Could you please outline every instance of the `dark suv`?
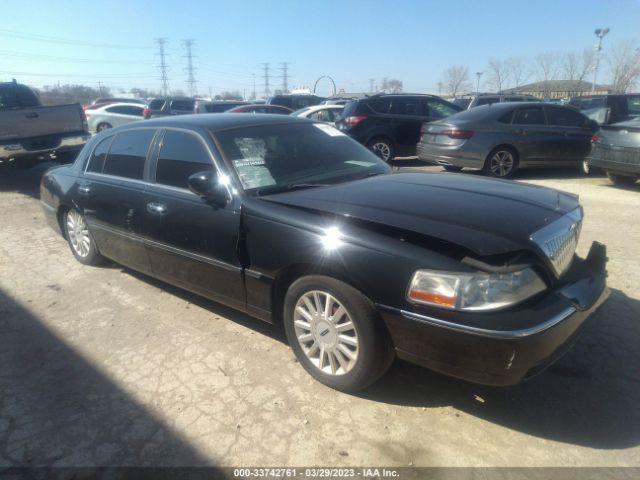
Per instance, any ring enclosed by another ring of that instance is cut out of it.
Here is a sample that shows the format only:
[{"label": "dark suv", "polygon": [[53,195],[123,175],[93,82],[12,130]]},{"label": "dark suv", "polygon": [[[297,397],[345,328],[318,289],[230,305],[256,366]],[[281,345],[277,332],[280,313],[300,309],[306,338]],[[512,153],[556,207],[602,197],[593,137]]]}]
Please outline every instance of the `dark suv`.
[{"label": "dark suv", "polygon": [[416,154],[416,146],[420,138],[420,132],[422,123],[441,119],[461,111],[461,108],[436,96],[428,95],[400,94],[382,94],[361,99],[347,103],[340,118],[336,122],[337,128],[366,146],[381,158],[386,161],[392,160],[395,156],[412,156]]},{"label": "dark suv", "polygon": [[608,95],[591,95],[571,98],[569,105],[579,109],[583,113],[594,120],[603,125],[607,125],[630,120],[640,116],[640,94],[612,94]]},{"label": "dark suv", "polygon": [[289,108],[293,111],[312,106],[317,105],[326,100],[325,98],[312,94],[283,94],[281,95],[276,95],[268,99],[266,103],[270,105],[277,105]]},{"label": "dark suv", "polygon": [[144,117],[148,119],[158,117],[174,115],[202,113],[215,113],[222,112],[247,103],[240,101],[216,101],[214,102],[209,100],[185,97],[159,97],[153,99],[148,103],[148,107],[144,109]]}]

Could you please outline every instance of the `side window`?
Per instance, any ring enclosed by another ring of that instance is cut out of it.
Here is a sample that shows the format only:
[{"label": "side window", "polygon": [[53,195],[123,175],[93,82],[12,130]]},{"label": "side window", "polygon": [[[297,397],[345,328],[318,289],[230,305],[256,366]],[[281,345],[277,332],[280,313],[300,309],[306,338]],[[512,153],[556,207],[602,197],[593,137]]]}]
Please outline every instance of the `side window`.
[{"label": "side window", "polygon": [[143,178],[144,166],[150,143],[155,133],[155,130],[134,130],[121,133],[115,136],[104,165],[104,173],[106,174],[139,180]]},{"label": "side window", "polygon": [[114,106],[106,109],[107,112],[121,114],[128,114],[128,108],[130,107],[122,106]]},{"label": "side window", "polygon": [[500,101],[498,97],[479,97],[476,102],[475,106],[487,105],[488,104],[499,103],[499,100]]},{"label": "side window", "polygon": [[138,116],[142,117],[143,115],[143,108],[139,107],[131,106],[127,106],[126,109],[126,114],[134,116]]},{"label": "side window", "polygon": [[499,117],[497,121],[500,123],[506,124],[510,124],[513,116],[513,111],[509,111],[509,112]]},{"label": "side window", "polygon": [[526,100],[522,97],[505,97],[504,100],[504,102],[522,102]]},{"label": "side window", "polygon": [[165,134],[159,156],[156,169],[156,183],[181,188],[188,189],[188,177],[193,174],[199,172],[213,169],[213,165],[209,154],[199,138],[192,134],[181,132],[172,131],[168,130]]},{"label": "side window", "polygon": [[374,99],[368,102],[369,107],[373,112],[383,114],[389,113],[391,105],[391,100],[388,98],[380,98]]},{"label": "side window", "polygon": [[547,107],[547,112],[548,122],[550,125],[565,126],[573,126],[580,127],[586,125],[587,119],[585,116],[574,110],[569,108]]},{"label": "side window", "polygon": [[444,118],[452,115],[459,112],[450,105],[437,99],[433,98],[427,99],[422,99],[422,109],[423,115],[435,118]]},{"label": "side window", "polygon": [[514,117],[513,122],[514,124],[525,125],[545,125],[546,123],[545,117],[542,108],[535,107],[533,108],[525,108],[517,110]]},{"label": "side window", "polygon": [[193,111],[194,109],[195,103],[194,101],[184,100],[173,100],[171,103],[171,110],[180,111]]},{"label": "side window", "polygon": [[113,140],[114,136],[109,136],[101,141],[95,148],[89,160],[86,171],[96,173],[102,173],[103,168],[105,160],[111,144]]},{"label": "side window", "polygon": [[414,98],[395,98],[392,100],[391,113],[401,115],[409,115],[413,116],[420,115],[420,111],[419,100]]}]

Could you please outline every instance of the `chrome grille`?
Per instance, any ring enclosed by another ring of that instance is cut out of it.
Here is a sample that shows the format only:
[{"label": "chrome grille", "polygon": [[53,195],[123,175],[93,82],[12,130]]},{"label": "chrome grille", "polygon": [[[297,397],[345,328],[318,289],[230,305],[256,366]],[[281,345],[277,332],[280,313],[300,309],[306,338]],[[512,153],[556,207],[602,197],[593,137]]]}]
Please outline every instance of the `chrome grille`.
[{"label": "chrome grille", "polygon": [[534,233],[530,238],[546,256],[553,268],[555,276],[560,277],[569,267],[578,243],[581,227],[583,214],[580,207],[571,212]]}]

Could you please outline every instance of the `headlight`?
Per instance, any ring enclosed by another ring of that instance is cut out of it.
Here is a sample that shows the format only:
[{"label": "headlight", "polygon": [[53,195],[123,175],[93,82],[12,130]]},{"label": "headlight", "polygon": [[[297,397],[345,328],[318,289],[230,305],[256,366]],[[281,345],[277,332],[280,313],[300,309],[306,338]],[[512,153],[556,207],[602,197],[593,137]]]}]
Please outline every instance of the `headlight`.
[{"label": "headlight", "polygon": [[410,282],[407,294],[408,299],[413,302],[455,310],[476,311],[494,310],[518,303],[540,292],[545,290],[546,286],[540,277],[530,268],[508,273],[456,273],[428,270],[419,270],[415,272]]}]

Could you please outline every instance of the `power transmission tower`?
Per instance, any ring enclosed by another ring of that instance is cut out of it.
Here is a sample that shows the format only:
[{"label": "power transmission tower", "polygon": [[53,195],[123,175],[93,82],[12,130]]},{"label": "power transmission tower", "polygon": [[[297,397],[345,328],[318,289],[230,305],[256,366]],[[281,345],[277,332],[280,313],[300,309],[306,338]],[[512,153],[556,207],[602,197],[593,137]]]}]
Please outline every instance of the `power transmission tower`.
[{"label": "power transmission tower", "polygon": [[166,53],[165,49],[167,42],[167,38],[159,38],[155,40],[158,47],[158,53],[160,62],[157,68],[158,68],[160,72],[161,86],[162,91],[165,96],[169,94],[169,82],[167,73],[168,69],[166,62]]},{"label": "power transmission tower", "polygon": [[270,89],[270,85],[269,80],[270,82],[269,67],[269,63],[263,63],[264,75],[263,73],[264,85],[264,95],[265,99],[269,97],[271,93]]},{"label": "power transmission tower", "polygon": [[291,62],[282,62],[280,68],[282,72],[282,83],[283,93],[287,94],[289,90],[288,85],[288,81],[289,77],[288,72],[288,67],[290,63]]},{"label": "power transmission tower", "polygon": [[185,47],[186,53],[187,65],[186,69],[187,73],[187,82],[189,95],[192,97],[196,95],[197,93],[195,76],[194,75],[195,70],[193,66],[193,59],[192,48],[195,44],[195,40],[191,39],[186,39],[182,41],[182,45]]},{"label": "power transmission tower", "polygon": [[253,89],[252,98],[250,99],[255,100],[256,98],[256,88],[255,73],[252,74],[253,80]]}]

